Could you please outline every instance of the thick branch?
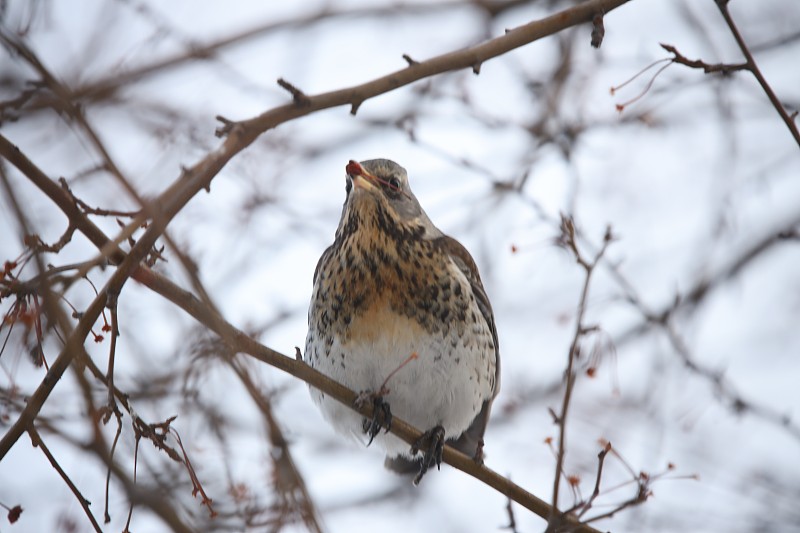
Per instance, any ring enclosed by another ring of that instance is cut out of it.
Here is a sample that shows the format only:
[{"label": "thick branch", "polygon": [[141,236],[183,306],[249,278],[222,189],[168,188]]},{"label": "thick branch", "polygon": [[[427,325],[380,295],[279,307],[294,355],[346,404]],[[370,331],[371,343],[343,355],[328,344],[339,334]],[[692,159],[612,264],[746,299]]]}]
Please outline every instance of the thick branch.
[{"label": "thick branch", "polygon": [[[286,121],[323,109],[350,104],[353,115],[362,103],[366,100],[428,77],[455,70],[468,69],[478,70],[484,62],[580,23],[590,22],[597,12],[609,13],[629,0],[590,0],[541,20],[534,21],[509,31],[504,35],[471,47],[437,56],[428,60],[415,62],[402,69],[363,84],[335,91],[308,96],[302,106],[291,104],[275,108],[255,118],[238,123],[247,132],[244,137],[249,138],[254,131],[256,136]],[[228,133],[226,127],[222,133]]]}]

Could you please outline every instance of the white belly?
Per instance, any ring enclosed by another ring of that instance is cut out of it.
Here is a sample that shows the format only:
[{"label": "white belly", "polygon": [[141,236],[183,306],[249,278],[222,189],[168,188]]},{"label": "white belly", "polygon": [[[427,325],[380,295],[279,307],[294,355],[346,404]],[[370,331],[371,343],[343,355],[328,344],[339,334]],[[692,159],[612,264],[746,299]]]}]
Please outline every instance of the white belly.
[{"label": "white belly", "polygon": [[[385,308],[360,315],[349,330],[363,332],[359,337],[349,335],[347,339],[335,338],[329,349],[320,340],[322,332],[309,330],[305,357],[311,366],[355,391],[377,391],[392,372],[396,371],[386,384],[389,392],[384,398],[390,406],[392,414],[423,431],[442,425],[447,438],[456,438],[467,429],[481,408],[484,401],[491,397],[494,372],[494,353],[489,354],[482,343],[465,342],[463,334],[455,329],[430,333],[409,318],[395,314]],[[362,423],[363,417],[348,407],[312,388],[310,393],[324,415],[337,430],[365,441]],[[396,437],[382,432],[374,440],[386,449],[388,456],[408,455],[410,446]],[[468,337],[474,332],[485,338],[489,334],[487,325],[481,320],[467,327]],[[416,358],[403,365],[412,353],[418,354]]]}]

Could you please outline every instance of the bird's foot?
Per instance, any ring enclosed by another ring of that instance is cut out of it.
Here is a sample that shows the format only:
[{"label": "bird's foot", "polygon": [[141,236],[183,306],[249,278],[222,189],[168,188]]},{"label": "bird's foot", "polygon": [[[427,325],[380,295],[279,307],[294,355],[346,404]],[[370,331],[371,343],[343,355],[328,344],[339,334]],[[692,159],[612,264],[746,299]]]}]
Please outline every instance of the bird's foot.
[{"label": "bird's foot", "polygon": [[392,419],[392,415],[389,404],[383,398],[387,392],[382,389],[376,392],[374,391],[361,391],[354,402],[355,406],[361,408],[371,401],[373,408],[373,415],[371,419],[363,418],[362,428],[364,432],[369,435],[368,447],[383,428],[387,434],[391,427]]},{"label": "bird's foot", "polygon": [[419,471],[413,481],[414,486],[418,485],[423,477],[430,467],[435,466],[440,469],[445,441],[445,432],[443,426],[439,425],[427,431],[412,445],[411,450],[412,456],[421,451],[423,455],[422,458]]}]

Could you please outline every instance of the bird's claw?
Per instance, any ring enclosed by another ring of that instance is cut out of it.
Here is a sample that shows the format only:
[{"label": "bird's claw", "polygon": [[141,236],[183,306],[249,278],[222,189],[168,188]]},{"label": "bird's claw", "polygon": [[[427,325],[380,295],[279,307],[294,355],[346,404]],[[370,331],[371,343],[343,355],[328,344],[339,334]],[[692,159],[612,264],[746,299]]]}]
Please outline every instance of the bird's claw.
[{"label": "bird's claw", "polygon": [[443,427],[439,425],[427,431],[412,445],[411,450],[412,456],[422,450],[423,456],[420,465],[420,469],[413,481],[414,486],[418,485],[423,477],[430,467],[436,465],[437,469],[440,469],[445,441],[445,432]]},{"label": "bird's claw", "polygon": [[363,418],[362,428],[364,432],[369,435],[369,440],[367,446],[371,444],[376,436],[380,433],[381,429],[385,429],[386,434],[390,430],[393,417],[388,403],[383,398],[384,394],[380,392],[368,391],[361,391],[354,402],[354,405],[359,408],[365,406],[367,402],[371,402],[373,407],[373,415],[371,419]]}]

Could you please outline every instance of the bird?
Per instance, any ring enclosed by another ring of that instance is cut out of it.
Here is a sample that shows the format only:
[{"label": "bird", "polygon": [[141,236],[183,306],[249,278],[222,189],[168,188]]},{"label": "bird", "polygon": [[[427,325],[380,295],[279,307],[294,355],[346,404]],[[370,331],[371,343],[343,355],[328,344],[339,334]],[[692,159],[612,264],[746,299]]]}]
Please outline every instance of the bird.
[{"label": "bird", "polygon": [[[413,474],[415,486],[434,464],[439,470],[445,442],[483,464],[483,439],[493,401],[499,391],[500,371],[498,336],[491,304],[483,287],[475,261],[463,245],[436,228],[410,188],[407,172],[402,166],[386,158],[357,162],[351,159],[346,166],[346,196],[334,241],[321,255],[314,273],[304,359],[311,367],[359,393],[357,402],[373,401],[375,414],[371,420],[311,386],[311,397],[336,431],[382,446],[386,453],[385,467],[400,473]],[[393,415],[403,419],[424,433],[412,446],[388,433]]]}]

